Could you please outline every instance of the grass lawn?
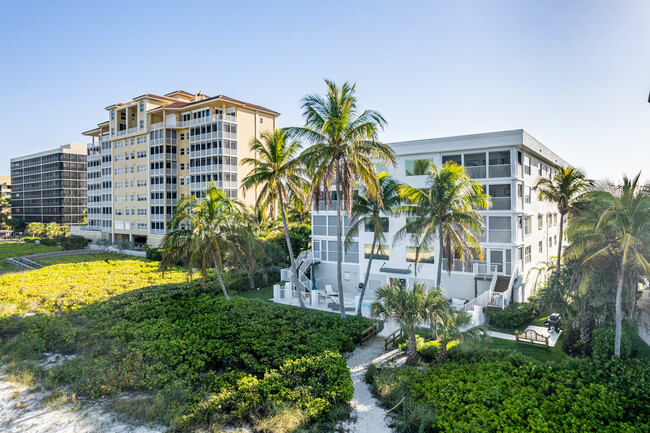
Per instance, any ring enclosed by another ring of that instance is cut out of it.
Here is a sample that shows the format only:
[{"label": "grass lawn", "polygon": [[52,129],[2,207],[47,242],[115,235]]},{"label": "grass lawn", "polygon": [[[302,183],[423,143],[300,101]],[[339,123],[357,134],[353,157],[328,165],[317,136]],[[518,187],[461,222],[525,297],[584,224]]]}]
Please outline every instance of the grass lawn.
[{"label": "grass lawn", "polygon": [[488,346],[494,349],[505,349],[519,352],[542,362],[551,361],[558,361],[569,357],[562,350],[562,343],[563,345],[565,335],[561,334],[555,346],[547,348],[543,346],[534,346],[530,344],[496,338],[492,338]]},{"label": "grass lawn", "polygon": [[259,299],[267,301],[273,298],[273,286],[265,288],[261,288],[260,290],[252,290],[239,294],[238,296],[251,299]]},{"label": "grass lawn", "polygon": [[59,251],[63,248],[56,246],[47,246],[33,243],[11,242],[0,242],[0,274],[13,272],[24,271],[25,269],[21,267],[14,266],[10,264],[6,263],[5,259],[11,257],[17,257],[50,252]]}]

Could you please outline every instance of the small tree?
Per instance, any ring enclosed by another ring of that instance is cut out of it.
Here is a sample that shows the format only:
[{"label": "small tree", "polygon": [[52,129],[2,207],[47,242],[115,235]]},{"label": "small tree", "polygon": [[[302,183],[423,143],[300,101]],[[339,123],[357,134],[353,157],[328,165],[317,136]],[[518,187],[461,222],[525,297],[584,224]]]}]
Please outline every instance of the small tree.
[{"label": "small tree", "polygon": [[45,230],[45,225],[42,223],[38,222],[34,222],[29,224],[28,224],[25,230],[26,233],[31,236],[36,237],[34,236],[39,236],[43,234]]},{"label": "small tree", "polygon": [[63,226],[60,225],[55,222],[49,222],[45,227],[44,232],[45,236],[49,238],[52,238],[63,235]]},{"label": "small tree", "polygon": [[486,335],[481,327],[476,327],[462,331],[471,324],[471,317],[466,311],[458,311],[448,303],[441,311],[437,324],[440,343],[439,362],[445,362],[448,356],[447,347],[449,343],[455,340],[461,342],[469,340],[478,340]]},{"label": "small tree", "polygon": [[390,284],[379,287],[376,293],[376,301],[371,304],[370,312],[373,317],[380,318],[384,320],[393,320],[398,323],[401,328],[407,335],[407,365],[415,365],[417,362],[416,327],[422,322],[427,320],[428,302],[428,291],[425,282],[416,282],[411,290],[407,289],[406,285],[394,279]]}]

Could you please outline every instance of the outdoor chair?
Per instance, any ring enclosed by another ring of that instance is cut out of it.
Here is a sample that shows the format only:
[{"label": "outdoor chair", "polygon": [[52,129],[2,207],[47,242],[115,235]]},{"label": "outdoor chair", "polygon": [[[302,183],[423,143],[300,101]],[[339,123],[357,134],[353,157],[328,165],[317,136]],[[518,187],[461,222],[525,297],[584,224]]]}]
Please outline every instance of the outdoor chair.
[{"label": "outdoor chair", "polygon": [[331,299],[334,303],[339,304],[339,294],[333,290],[331,285],[326,285],[325,288],[326,293],[326,297]]}]

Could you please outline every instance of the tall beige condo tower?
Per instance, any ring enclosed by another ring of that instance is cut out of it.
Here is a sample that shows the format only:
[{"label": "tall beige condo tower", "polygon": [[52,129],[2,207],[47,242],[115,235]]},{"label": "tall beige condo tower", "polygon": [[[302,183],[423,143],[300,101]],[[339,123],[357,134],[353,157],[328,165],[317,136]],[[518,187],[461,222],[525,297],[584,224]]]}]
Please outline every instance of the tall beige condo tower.
[{"label": "tall beige condo tower", "polygon": [[88,145],[88,224],[83,234],[89,237],[108,239],[112,241],[127,240],[140,244],[159,245],[167,231],[167,223],[173,213],[178,200],[191,194],[201,198],[212,181],[230,195],[252,205],[256,198],[254,192],[243,194],[240,183],[249,170],[238,165],[242,158],[252,156],[248,144],[266,130],[274,130],[279,112],[221,95],[213,97],[179,90],[165,95],[145,94],[125,103],[119,103],[106,107],[109,119],[83,134],[93,138]]}]

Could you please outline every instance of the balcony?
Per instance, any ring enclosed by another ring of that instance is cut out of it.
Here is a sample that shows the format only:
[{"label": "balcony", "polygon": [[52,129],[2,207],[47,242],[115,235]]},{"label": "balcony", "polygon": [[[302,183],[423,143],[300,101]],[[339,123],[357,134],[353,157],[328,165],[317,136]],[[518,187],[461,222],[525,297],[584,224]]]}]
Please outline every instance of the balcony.
[{"label": "balcony", "polygon": [[127,130],[127,134],[129,135],[132,134],[137,133],[138,129],[137,127],[132,127],[134,128],[130,128]]},{"label": "balcony", "polygon": [[121,130],[117,132],[117,137],[121,137],[126,135],[127,134],[127,130]]},{"label": "balcony", "polygon": [[471,167],[465,167],[466,170],[470,178],[477,179],[486,178],[486,166],[473,166]]},{"label": "balcony", "polygon": [[235,132],[216,131],[208,133],[195,135],[190,135],[190,142],[195,142],[208,140],[215,139],[229,139],[236,140],[239,133]]},{"label": "balcony", "polygon": [[190,124],[190,120],[184,121],[170,120],[166,120],[164,125],[168,128],[185,128],[189,126]]},{"label": "balcony", "polygon": [[151,130],[163,129],[164,122],[158,122],[156,123],[152,123],[151,126]]},{"label": "balcony", "polygon": [[495,229],[488,229],[488,239],[490,243],[511,243],[511,230]]},{"label": "balcony", "polygon": [[489,210],[511,210],[511,197],[494,197],[494,195],[491,199],[492,204]]},{"label": "balcony", "polygon": [[489,165],[489,178],[511,177],[511,164],[502,164],[500,165]]}]

